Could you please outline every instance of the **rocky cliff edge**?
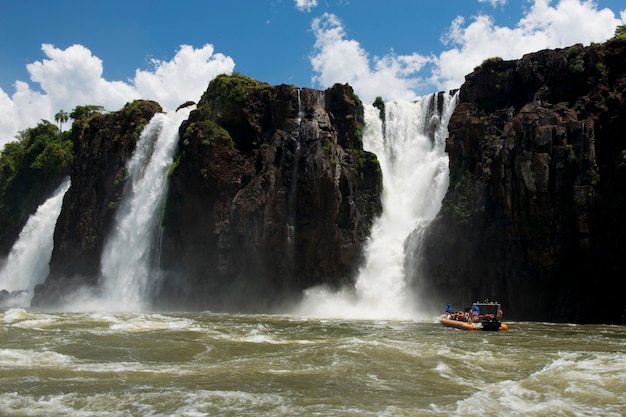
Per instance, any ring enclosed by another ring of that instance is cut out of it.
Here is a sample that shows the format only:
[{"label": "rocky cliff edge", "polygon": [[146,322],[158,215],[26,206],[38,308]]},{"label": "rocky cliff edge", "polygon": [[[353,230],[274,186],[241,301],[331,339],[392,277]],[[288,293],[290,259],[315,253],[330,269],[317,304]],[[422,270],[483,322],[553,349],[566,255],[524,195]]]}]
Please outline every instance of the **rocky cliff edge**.
[{"label": "rocky cliff edge", "polygon": [[452,302],[460,307],[482,298],[494,298],[504,303],[508,318],[576,322],[622,322],[626,304],[618,288],[622,288],[626,269],[626,41],[615,39],[604,44],[543,51],[526,55],[518,61],[488,60],[467,77],[460,91],[459,103],[449,125],[450,186],[439,217],[432,225],[426,240],[420,277],[415,279],[423,292],[441,303]]}]

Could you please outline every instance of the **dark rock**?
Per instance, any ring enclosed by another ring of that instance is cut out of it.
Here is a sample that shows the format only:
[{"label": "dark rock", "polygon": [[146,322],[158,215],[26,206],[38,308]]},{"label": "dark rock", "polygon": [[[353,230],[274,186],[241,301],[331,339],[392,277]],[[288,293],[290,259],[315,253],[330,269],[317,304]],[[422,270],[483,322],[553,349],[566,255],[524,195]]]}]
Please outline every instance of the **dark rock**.
[{"label": "dark rock", "polygon": [[186,102],[177,107],[176,111],[177,111],[181,109],[192,106],[196,104],[194,101],[186,101]]},{"label": "dark rock", "polygon": [[352,279],[361,259],[362,248],[374,219],[381,211],[380,197],[382,178],[376,157],[362,149],[363,107],[349,86],[337,85],[325,91],[302,89],[287,85],[271,86],[243,77],[219,77],[213,81],[193,112],[181,128],[181,151],[177,170],[172,174],[162,262],[170,278],[165,280],[161,295],[163,301],[222,309],[253,310],[275,305],[308,287],[322,283],[337,286]]},{"label": "dark rock", "polygon": [[626,270],[626,148],[624,136],[626,129],[626,40],[613,40],[605,44],[537,52],[516,61],[489,60],[467,77],[460,91],[460,101],[449,124],[450,185],[440,215],[427,232],[421,280],[416,284],[441,305],[451,302],[461,306],[486,297],[498,299],[507,309],[507,316],[514,319],[580,322],[620,322],[626,304],[618,289]]}]

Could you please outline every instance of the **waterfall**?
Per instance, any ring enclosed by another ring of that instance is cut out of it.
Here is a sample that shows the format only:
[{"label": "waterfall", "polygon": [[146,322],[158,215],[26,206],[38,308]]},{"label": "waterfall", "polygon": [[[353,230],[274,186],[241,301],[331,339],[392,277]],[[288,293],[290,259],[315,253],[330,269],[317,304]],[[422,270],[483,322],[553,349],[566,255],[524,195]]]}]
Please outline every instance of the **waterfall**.
[{"label": "waterfall", "polygon": [[46,200],[28,220],[0,270],[0,290],[15,291],[28,290],[23,293],[25,297],[17,297],[14,301],[22,306],[28,306],[32,297],[32,291],[36,285],[42,283],[49,273],[49,263],[54,245],[53,237],[55,225],[62,208],[63,198],[70,186],[70,181],[68,177],[54,192],[52,196]]},{"label": "waterfall", "polygon": [[412,232],[425,225],[437,215],[449,182],[448,157],[445,150],[448,122],[456,105],[456,96],[444,95],[442,112],[437,109],[438,94],[434,94],[413,102],[386,102],[385,126],[384,133],[378,110],[371,106],[365,106],[364,148],[378,155],[383,175],[382,214],[374,224],[365,251],[365,260],[357,277],[355,287],[336,292],[320,287],[307,290],[297,313],[302,315],[354,318],[416,318],[419,314],[418,296],[412,293],[406,279],[405,266],[405,242]]},{"label": "waterfall", "polygon": [[174,112],[156,114],[142,132],[133,155],[127,166],[129,186],[117,212],[115,229],[108,238],[103,252],[101,275],[102,297],[98,302],[100,306],[109,310],[138,311],[148,308],[151,296],[158,279],[158,270],[155,266],[162,213],[167,190],[167,173],[172,161],[178,139],[178,130],[181,124],[188,116],[193,107],[187,107]]},{"label": "waterfall", "polygon": [[292,268],[295,268],[295,227],[298,198],[298,176],[301,145],[302,126],[303,112],[301,96],[301,89],[297,88],[297,99],[298,111],[296,121],[294,160],[292,167],[292,173],[290,186],[287,201],[287,208],[288,212],[286,228],[287,236],[287,247],[289,260]]}]

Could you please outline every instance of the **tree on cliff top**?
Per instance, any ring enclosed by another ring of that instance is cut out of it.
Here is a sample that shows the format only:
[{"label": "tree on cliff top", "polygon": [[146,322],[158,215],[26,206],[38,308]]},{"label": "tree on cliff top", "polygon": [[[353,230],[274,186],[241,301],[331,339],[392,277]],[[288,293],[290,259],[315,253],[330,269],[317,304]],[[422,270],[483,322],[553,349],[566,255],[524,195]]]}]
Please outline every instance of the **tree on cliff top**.
[{"label": "tree on cliff top", "polygon": [[105,110],[103,106],[95,105],[85,105],[83,106],[78,106],[68,115],[74,120],[79,120],[87,118],[97,114],[102,114]]},{"label": "tree on cliff top", "polygon": [[63,110],[61,110],[54,116],[56,122],[59,123],[59,128],[62,133],[62,125],[69,120],[69,116],[68,113]]},{"label": "tree on cliff top", "polygon": [[52,187],[56,187],[63,177],[69,174],[73,160],[73,150],[69,132],[61,132],[58,127],[46,120],[42,120],[36,127],[26,129],[18,133],[15,141],[6,144],[0,154],[0,241],[6,238],[5,233],[19,227],[37,207]]}]

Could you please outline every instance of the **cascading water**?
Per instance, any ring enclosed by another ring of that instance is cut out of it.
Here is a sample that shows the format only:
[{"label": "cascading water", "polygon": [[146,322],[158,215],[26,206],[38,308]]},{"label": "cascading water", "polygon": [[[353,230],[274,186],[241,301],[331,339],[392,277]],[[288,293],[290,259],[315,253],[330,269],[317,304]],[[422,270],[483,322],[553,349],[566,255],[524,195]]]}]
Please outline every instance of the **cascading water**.
[{"label": "cascading water", "polygon": [[187,107],[174,112],[156,114],[142,132],[135,151],[127,167],[128,173],[129,189],[117,212],[115,229],[107,241],[102,257],[101,283],[103,292],[98,304],[108,310],[139,311],[149,307],[150,296],[158,280],[158,272],[155,268],[155,264],[162,211],[167,190],[167,172],[172,161],[178,138],[178,130],[181,124],[188,116],[193,107]]},{"label": "cascading water", "polygon": [[287,254],[293,268],[295,263],[295,227],[297,204],[298,182],[299,161],[300,157],[302,124],[303,113],[301,95],[301,89],[297,89],[298,112],[296,120],[297,124],[296,131],[294,134],[295,140],[294,158],[292,175],[287,204],[288,215],[286,227],[287,235],[287,249],[289,253]]},{"label": "cascading water", "polygon": [[24,295],[14,299],[12,304],[29,305],[34,287],[44,281],[49,272],[49,263],[54,245],[53,236],[55,225],[61,210],[64,196],[70,186],[70,181],[68,177],[55,191],[49,199],[39,206],[36,212],[28,220],[0,270],[0,288],[9,291],[27,290]]},{"label": "cascading water", "polygon": [[386,104],[384,136],[378,110],[371,106],[365,107],[364,148],[378,156],[383,174],[382,216],[374,223],[365,254],[365,264],[361,267],[354,289],[332,292],[324,288],[314,288],[307,291],[297,313],[310,316],[354,318],[414,318],[419,314],[418,301],[406,282],[405,263],[405,241],[410,234],[433,219],[439,210],[449,182],[448,158],[445,149],[448,122],[456,105],[456,96],[445,95],[441,112],[437,112],[437,95],[431,95],[414,102],[392,102]]}]

